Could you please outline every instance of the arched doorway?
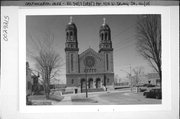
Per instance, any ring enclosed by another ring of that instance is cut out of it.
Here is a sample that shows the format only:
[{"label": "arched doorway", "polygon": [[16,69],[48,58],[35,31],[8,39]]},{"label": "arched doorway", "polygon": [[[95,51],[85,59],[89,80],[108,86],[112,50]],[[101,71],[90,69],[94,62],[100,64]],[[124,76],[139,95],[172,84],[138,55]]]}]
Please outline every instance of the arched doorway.
[{"label": "arched doorway", "polygon": [[81,79],[81,93],[82,91],[82,90],[86,89],[86,80],[85,79]]},{"label": "arched doorway", "polygon": [[91,89],[93,88],[93,79],[91,77],[88,81],[88,88]]},{"label": "arched doorway", "polygon": [[96,81],[96,88],[100,88],[100,78],[97,78]]}]

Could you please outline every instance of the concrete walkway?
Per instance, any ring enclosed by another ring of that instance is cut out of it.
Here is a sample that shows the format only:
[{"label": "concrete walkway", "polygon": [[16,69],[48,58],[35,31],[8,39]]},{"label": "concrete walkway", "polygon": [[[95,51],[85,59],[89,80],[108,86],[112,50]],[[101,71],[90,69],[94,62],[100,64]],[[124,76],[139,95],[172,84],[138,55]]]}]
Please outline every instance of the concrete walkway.
[{"label": "concrete walkway", "polygon": [[[107,100],[105,100],[99,97],[100,95],[105,94],[111,93],[124,92],[131,92],[128,90],[112,90],[114,91],[110,91],[96,92],[88,92],[88,97],[98,102],[95,104],[98,105],[96,104],[100,105],[107,104],[113,105],[116,104]],[[53,105],[76,105],[81,104],[79,105],[89,104],[93,104],[95,103],[87,102],[72,102],[71,100],[71,96],[80,96],[80,97],[85,95],[85,93],[79,93],[77,94],[70,94],[64,95],[63,94],[64,98],[63,100],[59,102],[53,103]]]}]

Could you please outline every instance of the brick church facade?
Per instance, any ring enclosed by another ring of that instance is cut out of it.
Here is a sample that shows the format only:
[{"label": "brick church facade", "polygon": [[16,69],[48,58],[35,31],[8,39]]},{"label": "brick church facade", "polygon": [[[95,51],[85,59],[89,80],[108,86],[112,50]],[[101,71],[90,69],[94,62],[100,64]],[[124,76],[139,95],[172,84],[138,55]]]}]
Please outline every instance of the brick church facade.
[{"label": "brick church facade", "polygon": [[111,37],[111,31],[109,26],[105,23],[105,19],[104,18],[104,23],[100,26],[99,35],[100,40],[99,43],[99,51],[97,52],[95,51],[91,48],[89,48],[80,54],[79,53],[78,41],[77,36],[77,29],[76,24],[72,22],[72,18],[66,27],[66,41],[65,45],[66,61],[66,80],[67,88],[73,89],[77,89],[79,93],[86,89],[86,80],[87,82],[87,88],[88,90],[99,89],[105,89],[105,88],[109,89],[113,89],[114,81],[113,59],[113,51]]}]

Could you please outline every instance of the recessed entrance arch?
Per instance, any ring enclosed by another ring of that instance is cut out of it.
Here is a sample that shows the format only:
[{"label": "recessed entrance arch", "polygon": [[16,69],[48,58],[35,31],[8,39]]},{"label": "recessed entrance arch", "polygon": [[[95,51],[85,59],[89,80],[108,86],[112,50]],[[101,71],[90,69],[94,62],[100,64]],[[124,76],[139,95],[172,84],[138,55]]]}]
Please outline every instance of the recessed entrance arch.
[{"label": "recessed entrance arch", "polygon": [[101,82],[100,78],[97,78],[96,81],[96,88],[100,88],[100,80]]},{"label": "recessed entrance arch", "polygon": [[93,79],[91,77],[88,81],[88,88],[91,89],[93,88]]},{"label": "recessed entrance arch", "polygon": [[86,89],[86,80],[85,79],[81,79],[81,90],[84,89]]}]

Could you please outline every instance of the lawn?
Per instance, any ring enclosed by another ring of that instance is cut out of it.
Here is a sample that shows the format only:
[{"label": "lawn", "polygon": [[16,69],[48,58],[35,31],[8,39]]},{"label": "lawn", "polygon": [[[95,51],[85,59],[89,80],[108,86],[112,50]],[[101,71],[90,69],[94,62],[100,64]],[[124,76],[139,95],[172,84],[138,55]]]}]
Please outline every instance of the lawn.
[{"label": "lawn", "polygon": [[82,102],[82,103],[86,102],[93,103],[97,103],[97,101],[90,98],[87,98],[83,95],[73,95],[75,96],[71,96],[71,101],[74,102]]},{"label": "lawn", "polygon": [[64,96],[50,95],[48,100],[47,98],[46,100],[46,96],[44,95],[32,95],[28,97],[29,102],[32,102],[27,104],[32,105],[52,105],[53,102],[58,102],[62,100],[63,100]]},{"label": "lawn", "polygon": [[130,104],[161,104],[161,100],[157,99],[146,98],[141,94],[143,93],[134,93],[128,92],[124,93],[120,92],[115,92],[117,93],[112,93],[99,95],[99,98],[106,101],[110,102],[114,102],[112,103],[120,105],[124,104],[122,105],[127,104],[125,105]]}]

